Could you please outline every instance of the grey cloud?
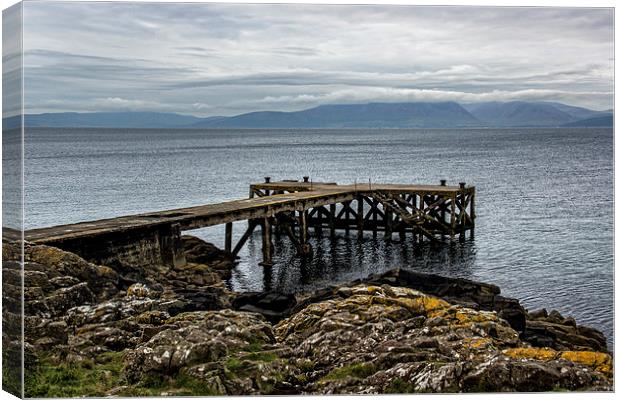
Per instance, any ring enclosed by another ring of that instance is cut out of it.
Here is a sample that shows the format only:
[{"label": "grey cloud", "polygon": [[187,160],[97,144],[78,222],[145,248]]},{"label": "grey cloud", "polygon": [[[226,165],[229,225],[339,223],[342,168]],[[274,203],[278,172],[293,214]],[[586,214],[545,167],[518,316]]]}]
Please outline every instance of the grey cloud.
[{"label": "grey cloud", "polygon": [[613,14],[611,9],[368,6],[261,5],[156,3],[95,3],[25,2],[25,61],[26,105],[29,112],[120,109],[124,108],[173,111],[203,115],[225,115],[268,108],[289,110],[331,102],[388,101],[434,99],[548,99],[597,108],[612,107],[613,75]]}]

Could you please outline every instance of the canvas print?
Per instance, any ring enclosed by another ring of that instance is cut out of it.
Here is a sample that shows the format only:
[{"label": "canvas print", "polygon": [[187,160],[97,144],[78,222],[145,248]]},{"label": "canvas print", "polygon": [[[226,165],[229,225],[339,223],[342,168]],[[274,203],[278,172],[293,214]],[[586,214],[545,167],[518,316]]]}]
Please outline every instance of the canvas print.
[{"label": "canvas print", "polygon": [[2,236],[2,389],[18,397],[89,397],[372,394],[614,391],[613,170],[614,12],[612,8],[120,2],[22,1],[3,11]]}]

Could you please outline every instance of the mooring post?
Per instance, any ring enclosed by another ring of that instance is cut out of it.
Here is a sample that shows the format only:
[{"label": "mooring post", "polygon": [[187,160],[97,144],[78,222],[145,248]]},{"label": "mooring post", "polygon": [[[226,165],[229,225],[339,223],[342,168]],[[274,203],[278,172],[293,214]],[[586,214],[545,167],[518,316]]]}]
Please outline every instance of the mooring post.
[{"label": "mooring post", "polygon": [[225,251],[229,253],[232,251],[232,240],[233,224],[232,222],[228,222],[225,226]]},{"label": "mooring post", "polygon": [[364,215],[363,204],[363,198],[360,194],[357,197],[357,220],[358,238],[362,238],[363,236]]},{"label": "mooring post", "polygon": [[335,228],[336,208],[336,204],[330,204],[329,209],[329,221],[330,237],[333,239],[335,236]]},{"label": "mooring post", "polygon": [[[269,196],[271,193],[269,189],[264,189],[265,196]],[[265,183],[270,183],[270,181],[271,177],[267,177],[269,176],[265,177],[264,178]]]},{"label": "mooring post", "polygon": [[262,243],[263,261],[259,264],[265,266],[269,266],[273,265],[272,260],[272,253],[273,245],[271,237],[271,224],[268,217],[264,217],[262,220],[261,228],[262,226]]}]

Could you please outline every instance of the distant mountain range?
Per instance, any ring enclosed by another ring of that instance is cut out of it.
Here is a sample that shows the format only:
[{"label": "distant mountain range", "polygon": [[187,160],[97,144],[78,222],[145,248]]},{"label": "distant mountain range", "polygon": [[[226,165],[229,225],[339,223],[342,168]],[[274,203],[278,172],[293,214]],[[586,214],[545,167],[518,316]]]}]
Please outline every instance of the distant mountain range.
[{"label": "distant mountain range", "polygon": [[[300,111],[290,112],[266,111],[253,112],[229,117],[213,117],[203,118],[172,113],[142,112],[52,113],[38,114],[27,114],[24,119],[26,127],[88,127],[111,128],[159,128],[192,129],[219,128],[449,128],[474,127],[613,127],[613,110],[596,111],[555,102],[534,102],[514,101],[512,102],[493,102],[462,104],[451,102],[370,103],[364,104],[324,105]],[[3,119],[4,129],[19,126],[20,121],[19,116]]]}]

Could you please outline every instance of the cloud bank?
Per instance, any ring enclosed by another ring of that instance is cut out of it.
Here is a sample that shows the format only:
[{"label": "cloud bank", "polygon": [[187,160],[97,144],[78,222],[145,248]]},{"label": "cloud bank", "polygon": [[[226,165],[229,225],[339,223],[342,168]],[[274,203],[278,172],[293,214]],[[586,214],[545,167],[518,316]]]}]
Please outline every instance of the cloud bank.
[{"label": "cloud bank", "polygon": [[24,71],[26,112],[96,111],[129,110],[168,111],[201,116],[230,115],[259,110],[296,110],[322,104],[379,101],[453,101],[466,102],[525,100],[550,100],[600,109],[613,107],[613,13],[611,9],[370,6],[190,4],[172,3],[92,3],[28,2],[24,4]]}]

